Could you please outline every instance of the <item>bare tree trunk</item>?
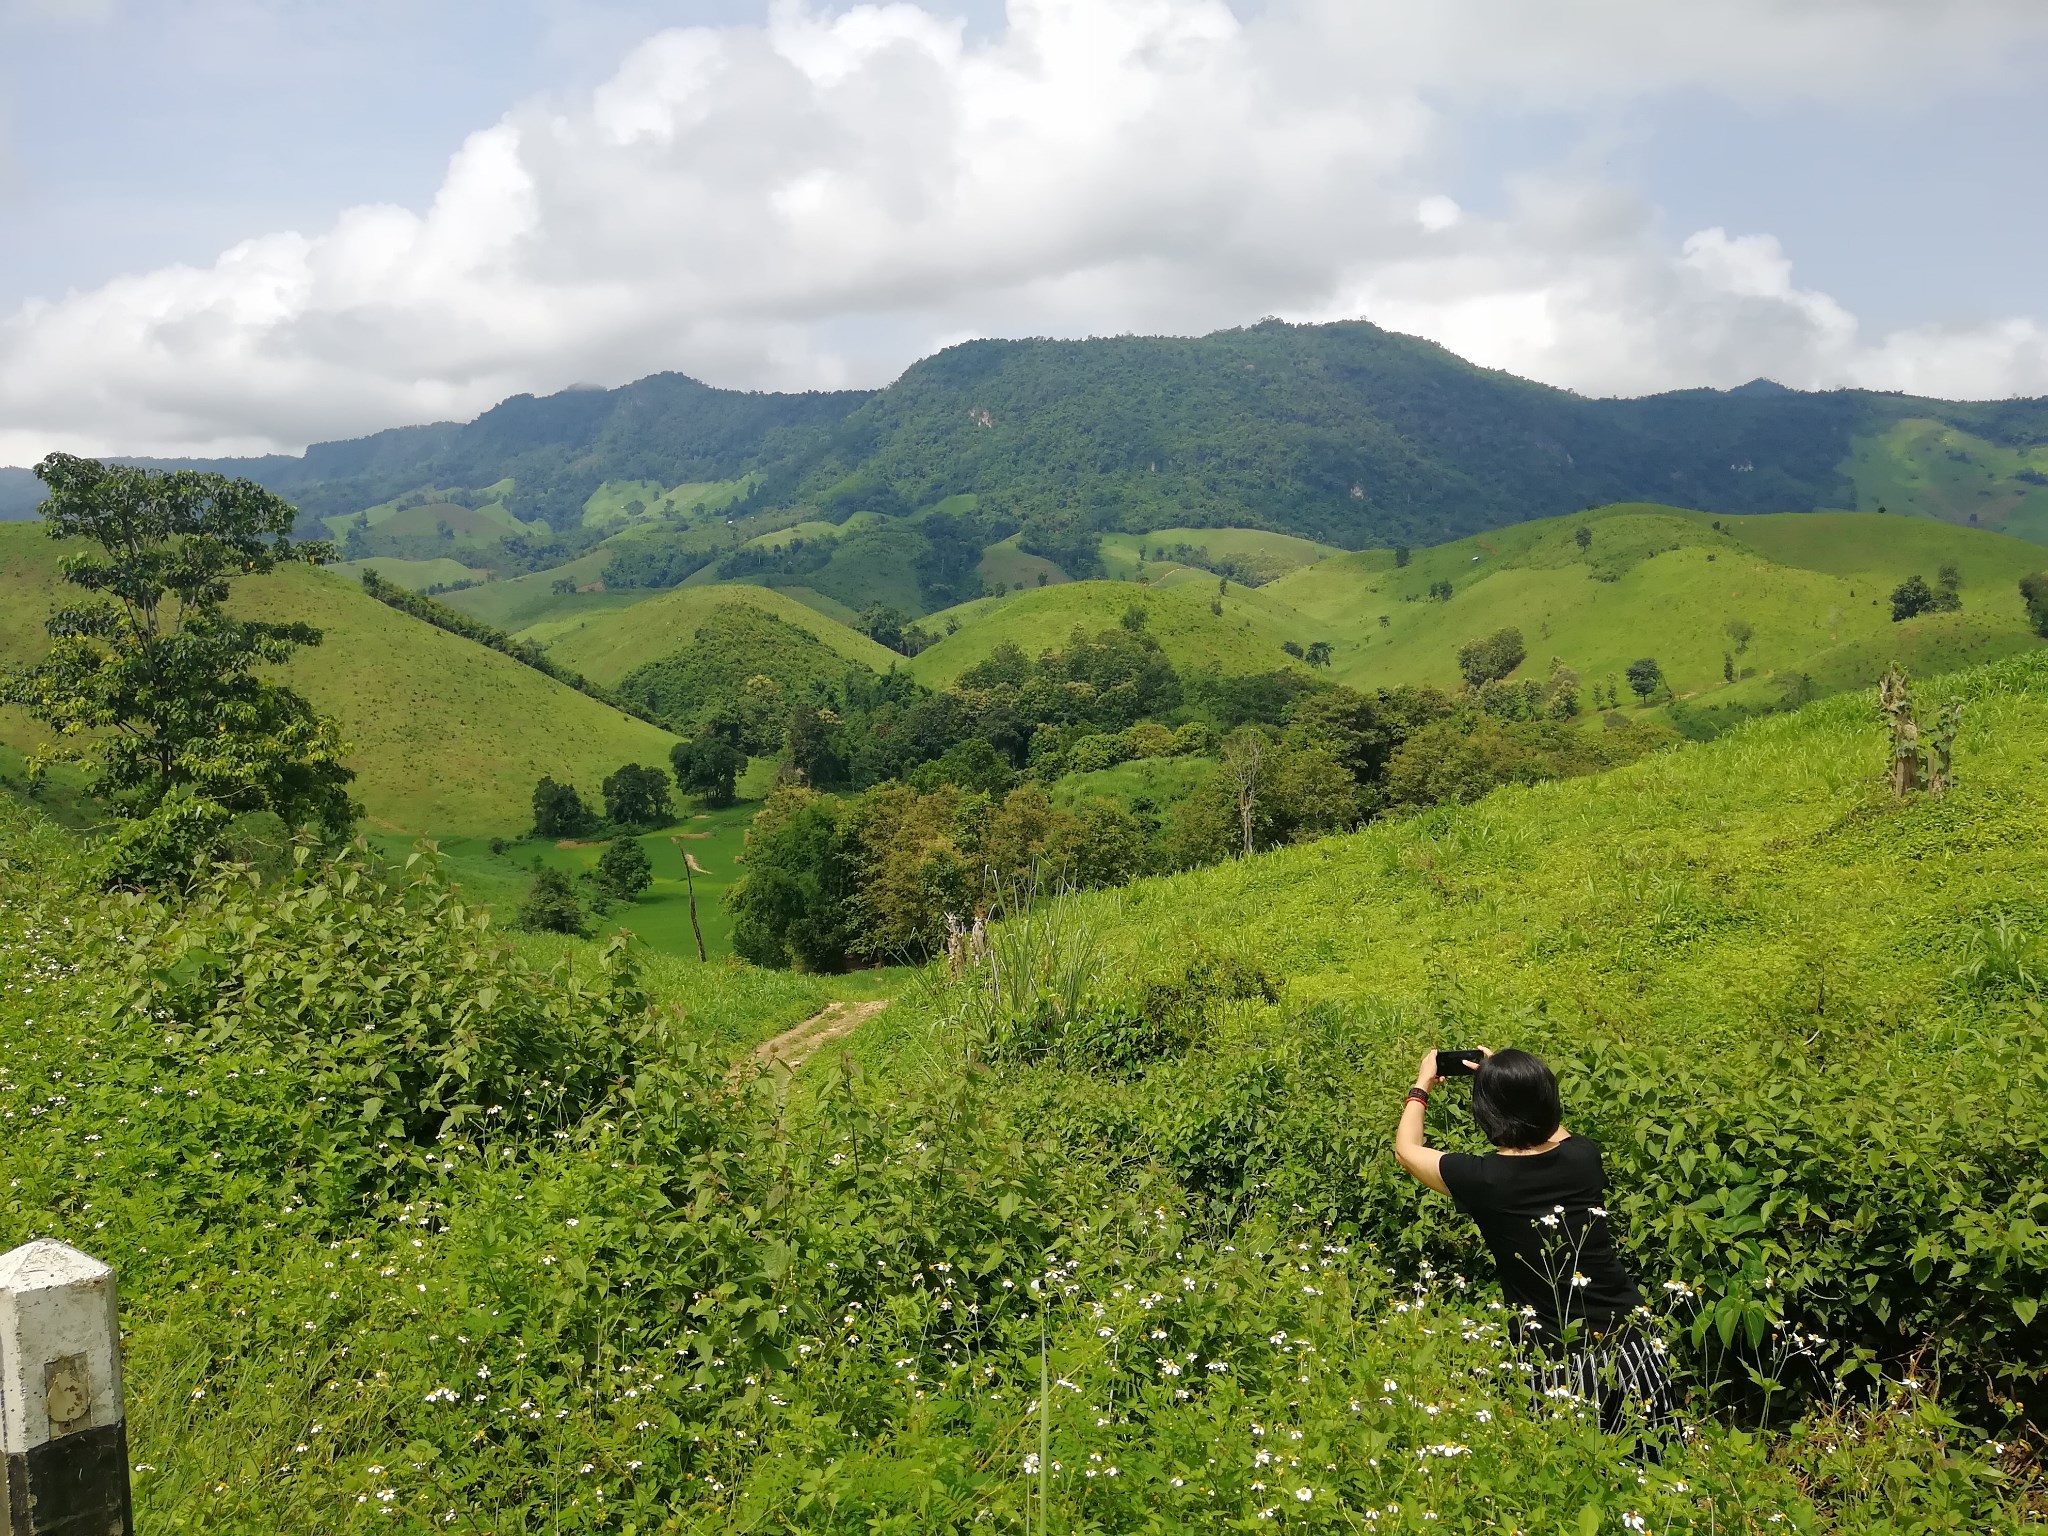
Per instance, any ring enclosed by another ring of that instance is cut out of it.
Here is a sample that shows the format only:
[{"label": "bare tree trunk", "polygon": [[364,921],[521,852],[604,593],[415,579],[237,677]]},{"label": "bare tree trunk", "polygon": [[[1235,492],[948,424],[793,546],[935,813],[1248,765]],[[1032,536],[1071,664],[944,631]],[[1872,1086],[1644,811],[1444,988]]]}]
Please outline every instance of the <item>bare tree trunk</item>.
[{"label": "bare tree trunk", "polygon": [[690,918],[697,948],[699,953],[700,963],[706,962],[708,958],[699,922],[697,904],[694,892],[694,881],[688,851],[684,850],[683,855],[689,899]]}]

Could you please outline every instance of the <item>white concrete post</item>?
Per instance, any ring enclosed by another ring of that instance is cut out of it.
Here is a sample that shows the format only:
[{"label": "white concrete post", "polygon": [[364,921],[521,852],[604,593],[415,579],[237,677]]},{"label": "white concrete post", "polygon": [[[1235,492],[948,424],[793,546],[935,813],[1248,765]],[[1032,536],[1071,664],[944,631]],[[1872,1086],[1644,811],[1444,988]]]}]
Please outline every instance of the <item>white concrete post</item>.
[{"label": "white concrete post", "polygon": [[38,1239],[0,1256],[0,1482],[0,1529],[7,1536],[132,1536],[132,1521],[114,1271],[107,1265],[55,1239]]}]

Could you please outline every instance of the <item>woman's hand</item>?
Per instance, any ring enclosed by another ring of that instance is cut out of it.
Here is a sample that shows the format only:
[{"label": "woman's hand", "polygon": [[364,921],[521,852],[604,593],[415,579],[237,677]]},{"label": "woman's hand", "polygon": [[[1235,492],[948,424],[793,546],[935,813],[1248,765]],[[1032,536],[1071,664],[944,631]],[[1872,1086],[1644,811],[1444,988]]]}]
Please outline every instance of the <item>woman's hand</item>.
[{"label": "woman's hand", "polygon": [[1442,1083],[1443,1079],[1436,1069],[1436,1051],[1433,1049],[1425,1053],[1418,1068],[1415,1086],[1426,1092],[1432,1092]]}]

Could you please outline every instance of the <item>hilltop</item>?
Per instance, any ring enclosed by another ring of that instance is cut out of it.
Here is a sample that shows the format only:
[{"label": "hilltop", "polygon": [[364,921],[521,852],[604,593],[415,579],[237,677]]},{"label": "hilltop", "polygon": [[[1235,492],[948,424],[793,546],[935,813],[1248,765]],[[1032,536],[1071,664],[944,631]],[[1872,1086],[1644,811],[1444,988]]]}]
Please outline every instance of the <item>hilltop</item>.
[{"label": "hilltop", "polygon": [[[532,787],[543,774],[567,775],[591,787],[624,762],[664,763],[672,738],[492,650],[404,615],[364,594],[358,585],[335,573],[293,566],[238,586],[234,606],[252,617],[309,622],[324,631],[324,644],[298,654],[286,669],[286,679],[320,710],[339,720],[357,778],[352,788],[374,830],[441,836],[515,834],[530,824]],[[35,524],[0,526],[0,662],[30,661],[44,650],[43,619],[64,596],[56,565],[61,548]],[[16,711],[0,711],[0,741],[19,748],[33,743],[35,727]]]}]

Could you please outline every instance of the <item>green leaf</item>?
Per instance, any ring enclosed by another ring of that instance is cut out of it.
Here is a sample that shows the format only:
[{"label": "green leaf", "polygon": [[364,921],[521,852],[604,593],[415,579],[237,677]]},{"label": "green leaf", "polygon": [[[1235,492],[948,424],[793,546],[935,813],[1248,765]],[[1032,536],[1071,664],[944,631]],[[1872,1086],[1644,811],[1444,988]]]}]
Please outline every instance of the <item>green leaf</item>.
[{"label": "green leaf", "polygon": [[2023,1297],[2013,1300],[2013,1309],[2022,1325],[2031,1325],[2038,1310],[2038,1299],[2030,1297]]}]

